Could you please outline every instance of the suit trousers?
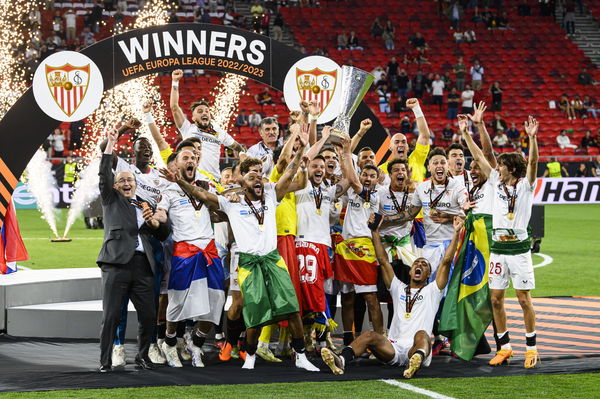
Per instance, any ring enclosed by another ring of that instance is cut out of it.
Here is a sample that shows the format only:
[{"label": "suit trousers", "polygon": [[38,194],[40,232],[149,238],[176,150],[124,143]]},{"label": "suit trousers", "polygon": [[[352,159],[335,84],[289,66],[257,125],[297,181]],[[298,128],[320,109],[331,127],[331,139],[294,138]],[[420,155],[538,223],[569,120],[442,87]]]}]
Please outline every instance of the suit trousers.
[{"label": "suit trousers", "polygon": [[139,349],[138,356],[146,360],[156,319],[156,308],[154,290],[154,279],[149,262],[145,254],[136,252],[129,263],[121,265],[101,264],[103,291],[103,311],[100,340],[100,359],[101,365],[110,366],[111,362],[112,349],[117,326],[121,315],[121,308],[124,297],[128,296],[136,309],[138,320],[138,341]]}]

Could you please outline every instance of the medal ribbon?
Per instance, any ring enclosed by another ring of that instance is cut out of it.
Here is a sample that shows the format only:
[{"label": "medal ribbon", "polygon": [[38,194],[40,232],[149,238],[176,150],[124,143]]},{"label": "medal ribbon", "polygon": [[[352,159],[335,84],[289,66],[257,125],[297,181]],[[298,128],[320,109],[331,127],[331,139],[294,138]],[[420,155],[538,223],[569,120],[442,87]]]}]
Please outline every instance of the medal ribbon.
[{"label": "medal ribbon", "polygon": [[143,210],[143,208],[142,201],[139,201],[135,199],[129,199],[130,203],[135,207],[141,210]]},{"label": "medal ribbon", "polygon": [[463,171],[463,176],[465,187],[467,192],[469,192],[469,182],[468,175],[466,171]]},{"label": "medal ribbon", "polygon": [[405,305],[406,313],[410,314],[419,294],[421,291],[425,286],[421,287],[417,292],[414,297],[413,296],[411,300],[411,291],[409,286],[408,285],[405,289]]},{"label": "medal ribbon", "polygon": [[508,199],[508,213],[514,213],[515,204],[516,198],[516,192],[517,190],[516,183],[512,195],[510,195],[507,186],[503,182],[502,187]]},{"label": "medal ribbon", "polygon": [[311,184],[313,188],[313,195],[315,202],[316,208],[318,211],[321,207],[323,195],[322,192],[320,185],[318,188],[318,192],[317,190],[312,183]]},{"label": "medal ribbon", "polygon": [[431,196],[433,192],[435,186],[433,180],[431,180],[431,190],[429,195],[430,197],[430,201],[429,208],[433,210],[446,192],[449,181],[449,178],[446,178],[444,189],[436,198],[432,200]]},{"label": "medal ribbon", "polygon": [[482,184],[480,184],[475,186],[469,191],[468,192],[468,201],[471,202],[472,202],[475,195],[481,188],[482,186]]},{"label": "medal ribbon", "polygon": [[[200,211],[203,205],[203,202],[199,201],[198,201],[192,196],[185,193],[193,207],[195,211]],[[198,186],[199,185],[195,183],[197,182],[192,183],[196,186]]]},{"label": "medal ribbon", "polygon": [[370,202],[371,190],[369,189],[363,189],[364,196],[364,200],[367,204],[368,203]]},{"label": "medal ribbon", "polygon": [[251,201],[246,197],[248,196],[244,196],[244,199],[246,203],[250,208],[252,212],[255,216],[257,218],[258,222],[259,225],[263,225],[264,221],[264,204],[265,204],[264,200],[264,196],[262,196],[260,200],[261,204],[261,212],[258,212]]},{"label": "medal ribbon", "polygon": [[392,200],[395,208],[397,212],[398,213],[405,210],[408,196],[409,192],[408,191],[408,186],[404,192],[404,194],[402,202],[402,206],[400,207],[398,202],[390,186],[389,191]]}]

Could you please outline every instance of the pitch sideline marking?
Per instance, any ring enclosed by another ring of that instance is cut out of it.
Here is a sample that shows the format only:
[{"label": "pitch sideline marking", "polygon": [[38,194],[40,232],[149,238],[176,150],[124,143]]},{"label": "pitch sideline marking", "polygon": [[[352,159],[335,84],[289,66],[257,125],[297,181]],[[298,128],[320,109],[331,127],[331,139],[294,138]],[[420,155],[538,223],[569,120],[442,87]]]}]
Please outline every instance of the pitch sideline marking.
[{"label": "pitch sideline marking", "polygon": [[543,259],[541,263],[534,265],[533,268],[537,268],[546,266],[552,263],[553,263],[553,258],[550,256],[545,254],[539,253],[536,254],[539,255]]},{"label": "pitch sideline marking", "polygon": [[432,391],[414,386],[410,384],[401,382],[391,379],[380,379],[379,381],[407,390],[420,394],[436,399],[454,399],[454,398]]}]

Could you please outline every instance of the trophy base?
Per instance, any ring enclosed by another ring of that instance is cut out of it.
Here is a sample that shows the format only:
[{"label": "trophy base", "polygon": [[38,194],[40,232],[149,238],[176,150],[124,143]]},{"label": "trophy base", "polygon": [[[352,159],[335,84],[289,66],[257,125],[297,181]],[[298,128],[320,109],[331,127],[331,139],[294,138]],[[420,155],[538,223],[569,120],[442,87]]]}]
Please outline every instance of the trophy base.
[{"label": "trophy base", "polygon": [[345,135],[342,131],[336,129],[332,129],[329,137],[325,144],[333,145],[337,146],[341,146]]},{"label": "trophy base", "polygon": [[56,238],[49,240],[52,242],[71,242],[72,240],[72,239],[64,237],[60,238]]}]

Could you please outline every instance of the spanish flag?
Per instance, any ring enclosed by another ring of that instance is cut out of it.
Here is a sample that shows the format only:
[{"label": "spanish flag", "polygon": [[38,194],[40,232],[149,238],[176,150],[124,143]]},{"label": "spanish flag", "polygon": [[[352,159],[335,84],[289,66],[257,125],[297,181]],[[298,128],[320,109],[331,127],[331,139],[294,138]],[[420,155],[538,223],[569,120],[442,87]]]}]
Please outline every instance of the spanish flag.
[{"label": "spanish flag", "polygon": [[347,239],[336,245],[335,249],[334,272],[335,279],[344,282],[361,285],[376,285],[378,273],[375,252],[371,239],[366,237],[359,238]]},{"label": "spanish flag", "polygon": [[488,271],[492,225],[492,216],[481,214],[474,215],[470,212],[467,216],[461,236],[461,240],[454,262],[454,266],[442,312],[439,328],[440,332],[450,339],[452,351],[460,358],[467,361],[472,359],[479,341],[493,318],[488,282]]}]

